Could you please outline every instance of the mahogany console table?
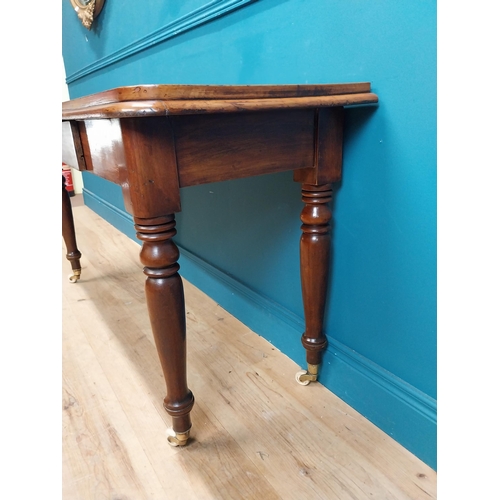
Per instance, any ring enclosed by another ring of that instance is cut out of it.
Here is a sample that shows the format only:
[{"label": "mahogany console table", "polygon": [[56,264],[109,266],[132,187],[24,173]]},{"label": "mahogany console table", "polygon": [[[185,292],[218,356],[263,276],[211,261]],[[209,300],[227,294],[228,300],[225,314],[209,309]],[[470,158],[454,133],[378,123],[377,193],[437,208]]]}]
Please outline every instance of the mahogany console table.
[{"label": "mahogany console table", "polygon": [[[191,424],[190,413],[195,399],[187,386],[186,367],[186,326],[183,286],[179,273],[179,251],[172,239],[176,232],[175,213],[181,211],[180,188],[201,184],[289,170],[294,170],[294,181],[302,183],[302,199],[305,204],[301,214],[300,266],[306,328],[302,338],[308,369],[297,374],[297,381],[305,385],[316,380],[323,350],[327,342],[323,330],[323,321],[330,255],[331,237],[331,184],[341,178],[344,106],[377,103],[379,98],[370,91],[370,83],[326,85],[268,85],[246,86],[184,85],[144,85],[118,88],[63,103],[62,110],[63,129],[62,161],[72,167],[89,172],[122,186],[126,209],[133,215],[138,238],[143,241],[140,259],[144,266],[146,296],[153,333],[167,387],[164,408],[172,418],[173,432],[168,441],[174,445],[187,445]],[[70,279],[75,282],[80,278],[80,253],[77,247],[70,201],[63,186],[63,234],[73,271]]]}]

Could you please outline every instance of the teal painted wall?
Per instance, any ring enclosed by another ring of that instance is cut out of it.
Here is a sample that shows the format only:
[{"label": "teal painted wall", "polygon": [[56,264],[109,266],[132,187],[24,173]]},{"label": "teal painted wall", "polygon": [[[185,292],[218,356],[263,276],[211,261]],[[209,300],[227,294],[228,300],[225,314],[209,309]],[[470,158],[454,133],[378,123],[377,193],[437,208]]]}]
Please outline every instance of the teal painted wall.
[{"label": "teal painted wall", "polygon": [[[381,102],[377,107],[349,108],[346,114],[343,181],[335,187],[333,261],[325,331],[330,342],[321,373],[321,382],[431,466],[436,467],[436,1],[405,2],[393,1],[276,0],[154,1],[139,3],[127,0],[116,3],[108,0],[91,33],[81,26],[68,1],[63,1],[63,54],[71,98],[123,85],[162,83],[248,84],[257,83],[330,83],[370,81]],[[304,365],[304,355],[299,339],[304,324],[299,279],[300,186],[294,183],[290,172],[268,176],[189,188],[182,190],[182,211],[178,216],[178,245],[182,248],[181,273],[297,362]],[[124,212],[120,188],[85,174],[85,202],[128,235],[134,236],[131,218]]]}]

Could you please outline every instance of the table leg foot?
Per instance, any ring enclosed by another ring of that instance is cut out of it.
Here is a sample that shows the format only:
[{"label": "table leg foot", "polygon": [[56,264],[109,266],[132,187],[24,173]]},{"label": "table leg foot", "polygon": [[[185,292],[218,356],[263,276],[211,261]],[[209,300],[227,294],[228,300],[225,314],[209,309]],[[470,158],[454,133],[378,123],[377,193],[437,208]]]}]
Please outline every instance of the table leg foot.
[{"label": "table leg foot", "polygon": [[317,365],[308,364],[307,370],[301,370],[297,372],[295,377],[297,382],[301,385],[308,386],[310,382],[314,382],[318,380],[319,364]]},{"label": "table leg foot", "polygon": [[171,427],[167,431],[167,440],[170,445],[174,447],[183,446],[187,445],[190,435],[190,430],[186,431],[187,432],[179,433],[175,432]]},{"label": "table leg foot", "polygon": [[75,283],[80,279],[81,273],[81,269],[73,269],[73,274],[69,275],[69,277],[68,278],[71,283]]}]

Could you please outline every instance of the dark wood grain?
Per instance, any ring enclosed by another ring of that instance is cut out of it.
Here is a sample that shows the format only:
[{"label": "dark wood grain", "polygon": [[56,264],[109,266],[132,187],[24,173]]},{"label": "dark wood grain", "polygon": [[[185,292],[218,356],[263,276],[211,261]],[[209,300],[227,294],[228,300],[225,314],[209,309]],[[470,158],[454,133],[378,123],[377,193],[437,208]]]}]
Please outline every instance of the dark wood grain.
[{"label": "dark wood grain", "polygon": [[145,218],[157,217],[181,211],[178,171],[173,133],[171,121],[168,117],[152,117],[146,120],[138,118],[132,119],[125,119],[120,121],[127,174],[132,212],[136,217]]},{"label": "dark wood grain", "polygon": [[232,99],[242,99],[289,98],[370,93],[370,82],[355,83],[308,85],[187,85],[142,85],[121,87],[67,101],[62,105],[66,109],[77,109],[113,103],[130,101],[187,100],[219,100],[224,101]]},{"label": "dark wood grain", "polygon": [[180,186],[184,187],[203,183],[227,180],[312,166],[314,157],[314,110],[279,110],[259,113],[253,112],[240,115],[207,115],[174,117],[173,122],[174,126]]},{"label": "dark wood grain", "polygon": [[329,108],[319,109],[316,116],[315,135],[315,147],[314,163],[310,168],[294,171],[294,180],[297,182],[314,185],[318,185],[336,182],[341,179],[342,169],[343,133],[344,107],[337,107],[335,108]]},{"label": "dark wood grain", "polygon": [[78,122],[79,128],[80,138],[85,159],[88,170],[100,177],[117,184],[121,184],[126,180],[121,178],[120,170],[125,168],[125,159],[120,124],[118,119],[105,119],[101,120],[87,120],[83,122]]},{"label": "dark wood grain", "polygon": [[95,105],[78,108],[63,107],[63,120],[80,120],[94,118],[98,119],[105,118],[117,118],[177,115],[209,114],[218,113],[237,113],[245,111],[257,111],[279,109],[299,109],[370,104],[378,102],[377,96],[372,93],[333,95],[305,97],[281,98],[206,100],[199,99],[185,100],[148,100],[128,101]]},{"label": "dark wood grain", "polygon": [[370,91],[370,83],[353,83],[349,84],[317,85],[245,86],[230,85],[224,86],[174,85],[149,85],[119,88],[69,101],[63,103],[62,114],[63,120],[80,120],[89,119],[137,117],[192,114],[225,113],[279,109],[301,109],[377,103],[379,98]]}]

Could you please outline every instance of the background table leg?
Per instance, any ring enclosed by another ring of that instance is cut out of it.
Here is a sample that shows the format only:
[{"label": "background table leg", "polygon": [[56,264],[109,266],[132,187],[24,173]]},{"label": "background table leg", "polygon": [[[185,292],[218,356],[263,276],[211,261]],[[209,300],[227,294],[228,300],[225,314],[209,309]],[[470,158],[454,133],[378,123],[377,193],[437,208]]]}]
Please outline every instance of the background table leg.
[{"label": "background table leg", "polygon": [[187,385],[186,364],[186,326],[183,284],[178,272],[179,268],[178,260],[179,250],[171,238],[176,234],[174,215],[147,219],[134,218],[138,238],[144,242],[140,255],[147,278],[145,286],[147,303],[155,342],[167,387],[167,395],[164,400],[164,407],[168,414],[172,417],[174,436],[169,437],[169,442],[174,445],[183,445],[187,443],[191,426],[190,412],[194,404],[194,397]]},{"label": "background table leg", "polygon": [[70,261],[73,272],[73,274],[69,277],[70,281],[75,282],[80,278],[81,272],[81,266],[80,262],[81,254],[77,247],[74,223],[70,198],[68,193],[65,188],[65,179],[62,175],[62,233],[65,243],[67,251],[66,258]]}]

